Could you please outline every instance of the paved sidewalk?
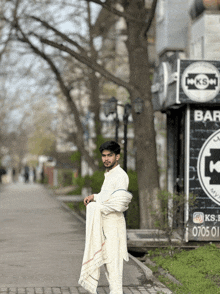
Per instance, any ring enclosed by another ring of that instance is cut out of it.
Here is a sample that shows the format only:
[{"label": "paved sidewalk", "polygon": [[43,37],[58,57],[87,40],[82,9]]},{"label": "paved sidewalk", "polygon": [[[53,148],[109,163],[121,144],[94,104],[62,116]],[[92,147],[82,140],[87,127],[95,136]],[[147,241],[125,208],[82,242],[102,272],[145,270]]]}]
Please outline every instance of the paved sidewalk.
[{"label": "paved sidewalk", "polygon": [[[81,267],[85,241],[85,226],[76,215],[65,209],[52,193],[41,185],[33,184],[15,183],[17,184],[3,185],[0,189],[0,221],[1,225],[0,242],[0,293],[23,294],[70,294],[87,293],[83,288],[78,285],[78,281]],[[144,272],[131,258],[129,262],[124,264],[124,294],[157,293],[171,293],[169,290],[158,284],[146,279]],[[98,290],[98,294],[109,293],[107,281],[102,268]]]}]

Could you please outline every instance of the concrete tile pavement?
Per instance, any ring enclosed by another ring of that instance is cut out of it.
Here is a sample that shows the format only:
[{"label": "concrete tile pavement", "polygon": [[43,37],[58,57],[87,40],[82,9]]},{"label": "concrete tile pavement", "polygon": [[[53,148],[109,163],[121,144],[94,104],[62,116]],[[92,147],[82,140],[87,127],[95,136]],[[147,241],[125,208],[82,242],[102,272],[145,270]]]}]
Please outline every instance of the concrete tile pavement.
[{"label": "concrete tile pavement", "polygon": [[[73,213],[64,208],[61,203],[46,188],[41,185],[34,184],[14,183],[16,184],[2,185],[0,192],[0,221],[1,225],[0,244],[0,293],[23,294],[64,294],[87,293],[83,288],[78,285],[78,281],[81,267],[85,241],[85,224]],[[131,259],[129,262],[124,264],[124,294],[141,293],[171,293],[168,289],[149,280],[147,280],[143,270]],[[98,293],[109,293],[107,280],[102,269],[101,276],[99,284]]]},{"label": "concrete tile pavement", "polygon": [[[16,287],[8,288],[2,287],[4,288],[0,288],[0,293],[3,294],[83,294],[88,293],[83,288],[79,287]],[[168,292],[161,292],[161,288],[153,287],[152,286],[152,285],[144,286],[128,286],[123,288],[123,290],[124,294],[153,294],[166,293],[170,293]],[[98,287],[98,294],[105,294],[109,293],[108,287]]]}]

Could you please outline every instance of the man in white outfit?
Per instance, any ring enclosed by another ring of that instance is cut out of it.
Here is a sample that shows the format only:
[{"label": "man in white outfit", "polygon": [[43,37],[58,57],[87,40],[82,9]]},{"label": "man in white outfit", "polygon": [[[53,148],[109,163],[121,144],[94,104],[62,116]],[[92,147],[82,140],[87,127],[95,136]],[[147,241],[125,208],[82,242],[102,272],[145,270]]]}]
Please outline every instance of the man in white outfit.
[{"label": "man in white outfit", "polygon": [[[106,250],[108,261],[104,265],[106,274],[109,284],[110,294],[123,294],[122,278],[123,274],[123,260],[128,261],[126,230],[126,226],[123,212],[118,212],[114,211],[106,215],[102,213],[102,224],[105,238]],[[101,145],[99,149],[101,153],[104,166],[106,170],[104,175],[105,177],[100,193],[91,195],[84,199],[84,204],[87,205],[92,201],[96,201],[98,203],[104,203],[104,201],[108,201],[107,197],[114,192],[120,190],[128,190],[129,180],[127,173],[122,169],[118,163],[120,156],[120,145],[113,141],[107,141]]]}]

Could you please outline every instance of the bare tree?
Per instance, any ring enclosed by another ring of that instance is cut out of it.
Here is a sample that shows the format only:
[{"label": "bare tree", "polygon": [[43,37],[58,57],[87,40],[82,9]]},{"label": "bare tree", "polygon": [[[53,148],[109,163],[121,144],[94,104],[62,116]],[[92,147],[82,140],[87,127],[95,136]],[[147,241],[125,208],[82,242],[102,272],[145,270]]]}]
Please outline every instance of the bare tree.
[{"label": "bare tree", "polygon": [[[81,1],[76,4],[71,4],[64,1],[53,1],[53,5],[57,4],[61,8],[68,4],[73,6],[76,5],[80,11],[82,2],[93,2],[119,17],[125,18],[127,27],[126,32],[127,38],[126,43],[128,55],[130,73],[128,82],[122,79],[106,69],[100,62],[96,52],[93,49],[93,41],[90,34],[89,42],[85,42],[85,36],[77,34],[72,34],[64,33],[61,27],[55,19],[54,15],[49,14],[47,9],[40,15],[39,11],[52,5],[50,1],[41,1],[36,4],[35,1],[15,0],[17,1],[10,1],[12,6],[11,15],[5,13],[4,20],[8,27],[8,31],[12,31],[13,33],[10,39],[23,44],[26,51],[31,51],[45,61],[55,77],[74,117],[77,129],[76,145],[85,157],[90,166],[95,170],[97,166],[89,154],[85,147],[83,137],[83,129],[78,110],[71,94],[72,89],[70,84],[66,83],[65,76],[60,69],[58,60],[68,55],[91,69],[91,78],[96,84],[96,71],[106,79],[117,85],[126,89],[130,95],[131,104],[139,96],[144,102],[144,110],[139,116],[133,111],[132,113],[134,121],[135,139],[140,205],[140,213],[141,217],[140,222],[141,228],[155,228],[155,220],[151,213],[152,208],[159,212],[160,202],[157,196],[159,185],[159,178],[157,162],[155,136],[153,109],[151,101],[151,94],[150,69],[148,57],[148,45],[146,36],[151,24],[154,14],[157,1],[154,0],[150,12],[146,9],[144,0],[129,0],[114,1],[106,0],[105,2],[98,0]],[[117,9],[116,4],[121,4],[122,10]]]},{"label": "bare tree", "polygon": [[[58,41],[62,38],[74,45],[80,50],[80,54],[84,55],[89,53],[79,45],[67,36],[56,29],[47,22],[42,20],[38,17],[32,15],[35,10],[40,11],[33,8],[30,15],[29,9],[30,7],[28,1],[15,1],[12,11],[13,11],[11,18],[4,18],[5,23],[7,24],[9,28],[14,28],[12,40],[17,41],[23,44],[23,51],[29,52],[33,53],[45,61],[50,70],[53,72],[60,87],[63,96],[72,112],[77,129],[76,133],[72,134],[75,140],[75,143],[82,154],[92,169],[96,171],[97,166],[91,157],[84,143],[84,131],[79,110],[75,101],[72,96],[73,88],[73,78],[71,82],[65,71],[63,60],[66,60],[66,54],[55,50],[48,54],[46,46],[40,46],[36,40],[39,36],[33,32],[39,31],[39,24],[43,29],[42,35],[48,35],[48,31],[54,32]],[[30,30],[27,32],[26,22],[32,23],[29,28]],[[62,7],[61,0],[54,4],[60,4]],[[41,8],[46,5],[43,1]],[[96,113],[96,116],[99,120],[99,117]],[[28,10],[29,14],[25,14]],[[96,130],[100,130],[100,127]]]}]

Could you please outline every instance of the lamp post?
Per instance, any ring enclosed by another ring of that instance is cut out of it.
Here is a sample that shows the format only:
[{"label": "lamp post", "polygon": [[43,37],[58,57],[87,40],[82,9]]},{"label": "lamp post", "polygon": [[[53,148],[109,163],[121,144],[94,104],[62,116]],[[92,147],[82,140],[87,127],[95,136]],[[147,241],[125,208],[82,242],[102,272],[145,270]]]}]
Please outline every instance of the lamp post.
[{"label": "lamp post", "polygon": [[131,112],[131,105],[127,103],[126,105],[125,103],[124,110],[123,120],[124,124],[124,155],[123,168],[127,173],[127,132],[128,118]]},{"label": "lamp post", "polygon": [[116,102],[118,102],[116,98],[114,97],[110,98],[104,105],[104,112],[107,118],[109,114],[113,114],[115,113],[116,115],[114,120],[116,125],[115,136],[115,141],[118,142],[118,134],[119,122],[117,108],[118,103]]},{"label": "lamp post", "polygon": [[[126,172],[127,170],[127,128],[129,115],[131,114],[132,105],[128,103],[124,105],[120,104],[117,103],[117,99],[115,97],[111,97],[104,105],[104,112],[107,117],[110,114],[116,114],[115,120],[116,124],[115,141],[118,142],[118,134],[119,122],[117,108],[118,105],[124,107],[123,124],[124,122],[124,157],[123,168]],[[144,104],[142,99],[138,97],[134,101],[134,109],[135,113],[140,114],[143,110],[143,104]]]},{"label": "lamp post", "polygon": [[[127,132],[128,118],[131,113],[132,106],[128,103],[124,105],[124,114],[123,118],[124,124],[124,157],[123,168],[127,173]],[[143,101],[141,98],[137,97],[134,101],[134,109],[135,113],[140,114],[143,110]]]}]

